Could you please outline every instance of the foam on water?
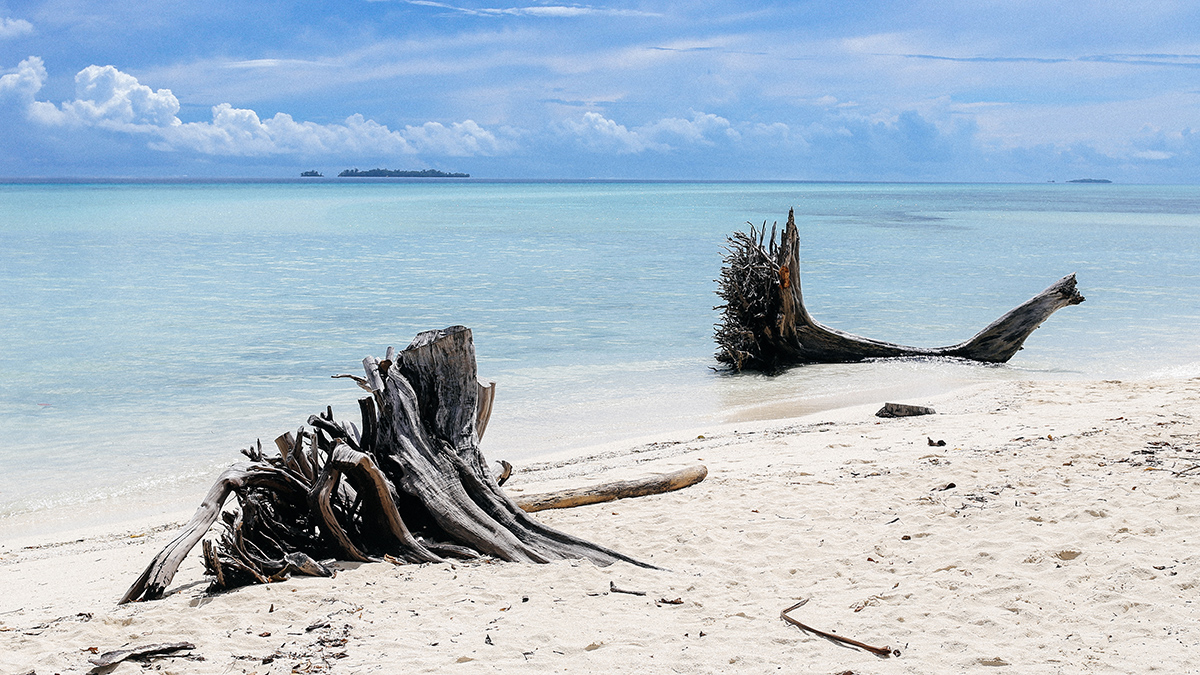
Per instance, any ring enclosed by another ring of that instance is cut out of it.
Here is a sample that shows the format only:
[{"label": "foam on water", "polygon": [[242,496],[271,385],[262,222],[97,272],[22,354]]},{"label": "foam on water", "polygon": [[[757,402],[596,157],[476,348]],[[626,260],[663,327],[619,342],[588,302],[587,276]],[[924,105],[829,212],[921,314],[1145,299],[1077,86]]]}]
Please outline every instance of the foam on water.
[{"label": "foam on water", "polygon": [[[555,450],[732,420],[790,416],[858,403],[933,395],[976,382],[1035,377],[1196,377],[1200,355],[1195,330],[1200,313],[1200,188],[1181,186],[576,183],[324,183],[301,184],[1,185],[0,202],[0,427],[6,471],[0,476],[0,534],[192,506],[221,468],[240,458],[236,449],[294,428],[330,403],[340,415],[355,412],[358,389],[329,375],[356,371],[363,356],[406,343],[419,330],[463,323],[474,330],[481,377],[499,382],[499,399],[483,446],[488,455],[520,460]],[[801,228],[804,296],[817,320],[844,330],[894,342],[930,346],[959,342],[1066,273],[1076,272],[1087,303],[1054,314],[1009,365],[998,367],[926,359],[798,368],[776,378],[713,372],[714,291],[724,237],[747,222],[782,221],[793,205]]]}]

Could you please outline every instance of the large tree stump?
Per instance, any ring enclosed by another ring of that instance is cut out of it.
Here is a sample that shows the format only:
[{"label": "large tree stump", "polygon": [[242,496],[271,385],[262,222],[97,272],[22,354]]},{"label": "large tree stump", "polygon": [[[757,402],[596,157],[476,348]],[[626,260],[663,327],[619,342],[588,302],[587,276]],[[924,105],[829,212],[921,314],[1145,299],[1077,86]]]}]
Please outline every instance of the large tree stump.
[{"label": "large tree stump", "polygon": [[766,243],[766,226],[730,236],[717,294],[724,300],[723,314],[716,331],[717,360],[736,370],[774,372],[805,363],[845,363],[870,359],[919,356],[953,357],[991,363],[1005,363],[1021,348],[1026,338],[1056,310],[1085,301],[1077,291],[1074,274],[1068,275],[1023,304],[1010,311],[965,342],[947,347],[930,348],[910,347],[866,338],[827,327],[814,320],[805,308],[800,283],[799,239],[793,213],[790,209],[787,223],[777,242],[774,226]]},{"label": "large tree stump", "polygon": [[[388,559],[412,562],[438,562],[444,559],[490,557],[508,561],[537,562],[583,558],[604,566],[617,561],[652,567],[614,551],[542,525],[507,496],[491,476],[478,445],[491,410],[494,388],[478,382],[471,330],[456,326],[418,334],[404,351],[389,349],[385,359],[364,359],[365,378],[349,376],[371,394],[360,400],[361,426],[334,420],[332,410],[309,418],[308,427],[276,438],[279,455],[265,457],[261,445],[242,451],[253,461],[233,466],[220,477],[190,522],[151,562],[120,602],[160,598],[186,555],[221,516],[226,527],[215,546],[205,541],[205,565],[219,588],[276,580],[292,573],[326,575],[332,572],[317,560],[336,558],[362,561]],[[221,512],[229,495],[237,496],[238,510]]]}]

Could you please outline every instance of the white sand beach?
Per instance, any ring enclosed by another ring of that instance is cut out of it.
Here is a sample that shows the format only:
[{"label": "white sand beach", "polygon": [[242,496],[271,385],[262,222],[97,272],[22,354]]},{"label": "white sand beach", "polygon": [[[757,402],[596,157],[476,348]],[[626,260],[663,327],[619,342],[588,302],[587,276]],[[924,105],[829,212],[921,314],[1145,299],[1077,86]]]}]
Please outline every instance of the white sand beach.
[{"label": "white sand beach", "polygon": [[[116,530],[0,543],[0,673],[87,673],[98,651],[186,640],[196,648],[150,661],[149,669],[180,673],[633,672],[953,673],[974,672],[1067,673],[1200,672],[1200,448],[1200,379],[1164,381],[1024,382],[992,383],[928,399],[901,401],[935,407],[937,415],[894,419],[875,418],[878,403],[783,420],[736,423],[517,466],[508,489],[530,493],[705,464],[709,478],[680,492],[536,514],[545,522],[665,568],[656,572],[621,563],[604,569],[588,563],[340,564],[336,579],[305,578],[208,596],[197,549],[188,559],[164,600],[117,607],[116,601],[182,521],[128,525]],[[793,617],[814,627],[901,652],[888,659],[810,634],[780,620],[780,611],[802,600]],[[97,672],[136,673],[148,666],[129,660]]]}]

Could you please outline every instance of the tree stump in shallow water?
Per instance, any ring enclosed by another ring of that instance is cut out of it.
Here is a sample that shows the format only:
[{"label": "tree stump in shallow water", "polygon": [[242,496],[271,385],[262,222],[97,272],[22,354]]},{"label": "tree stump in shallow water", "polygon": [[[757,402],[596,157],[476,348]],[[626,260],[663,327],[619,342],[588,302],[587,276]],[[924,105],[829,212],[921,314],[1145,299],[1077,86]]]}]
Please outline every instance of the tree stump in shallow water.
[{"label": "tree stump in shallow water", "polygon": [[953,357],[991,363],[1006,363],[1022,346],[1027,337],[1056,310],[1085,301],[1077,291],[1074,273],[1063,278],[1028,301],[1015,308],[963,343],[939,348],[909,347],[862,337],[827,327],[814,320],[805,308],[800,283],[799,239],[794,220],[794,210],[790,210],[786,226],[777,242],[774,226],[765,245],[766,230],[735,233],[730,237],[717,291],[725,304],[716,308],[724,311],[714,336],[718,345],[717,360],[736,370],[775,372],[800,364],[857,362],[868,359],[918,356]]},{"label": "tree stump in shallow water", "polygon": [[[458,326],[418,334],[404,351],[389,349],[385,359],[364,359],[365,378],[349,376],[371,395],[359,400],[362,426],[334,420],[332,410],[309,418],[307,428],[277,438],[278,456],[265,457],[260,446],[242,451],[252,460],[224,471],[183,531],[154,558],[120,603],[160,598],[186,555],[221,516],[226,527],[216,546],[205,541],[205,564],[220,588],[277,580],[291,573],[323,575],[332,573],[316,560],[336,558],[362,561],[387,558],[410,562],[437,562],[449,558],[492,557],[507,561],[538,562],[582,558],[604,566],[619,560],[651,567],[619,553],[540,524],[507,496],[489,473],[478,444],[490,413],[495,388],[478,382],[471,330]],[[241,508],[222,514],[222,506],[232,492]]]}]

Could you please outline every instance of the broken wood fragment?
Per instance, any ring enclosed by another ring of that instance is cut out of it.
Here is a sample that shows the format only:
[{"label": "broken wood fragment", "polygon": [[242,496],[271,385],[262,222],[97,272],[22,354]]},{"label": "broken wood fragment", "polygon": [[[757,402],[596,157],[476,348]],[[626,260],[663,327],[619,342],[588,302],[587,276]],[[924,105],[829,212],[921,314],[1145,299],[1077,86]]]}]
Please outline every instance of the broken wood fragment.
[{"label": "broken wood fragment", "polygon": [[737,232],[729,237],[717,293],[725,303],[718,307],[723,312],[714,337],[718,345],[717,360],[736,371],[747,370],[774,372],[805,363],[845,363],[872,359],[919,356],[952,357],[991,363],[1006,363],[1021,347],[1030,334],[1058,309],[1085,301],[1077,291],[1074,274],[1068,275],[991,324],[965,342],[941,348],[910,347],[858,336],[824,326],[812,318],[804,304],[800,281],[799,238],[794,219],[794,210],[790,210],[786,226],[777,241],[774,227],[767,242],[765,223],[761,232],[751,225],[749,233]]},{"label": "broken wood fragment", "polygon": [[610,579],[610,592],[614,593],[625,594],[640,596],[645,596],[648,594],[642,591],[630,590],[623,589],[616,587],[614,583]]},{"label": "broken wood fragment", "polygon": [[153,656],[164,655],[177,651],[195,649],[195,645],[188,642],[178,642],[176,643],[164,643],[148,645],[127,649],[122,649],[106,652],[98,657],[88,661],[99,668],[111,666],[127,659],[145,659]]},{"label": "broken wood fragment", "polygon": [[524,511],[529,512],[558,508],[568,508],[611,501],[619,499],[664,493],[685,488],[702,481],[707,475],[707,468],[701,464],[665,474],[658,474],[638,479],[612,482],[585,488],[569,489],[555,492],[520,496],[516,498],[516,502]]},{"label": "broken wood fragment", "polygon": [[498,460],[497,462],[500,466],[500,470],[496,478],[497,486],[503,486],[506,481],[511,477],[513,469],[513,465],[505,460]]},{"label": "broken wood fragment", "polygon": [[893,418],[936,414],[935,410],[929,407],[896,403],[886,403],[875,415],[882,418]]}]

